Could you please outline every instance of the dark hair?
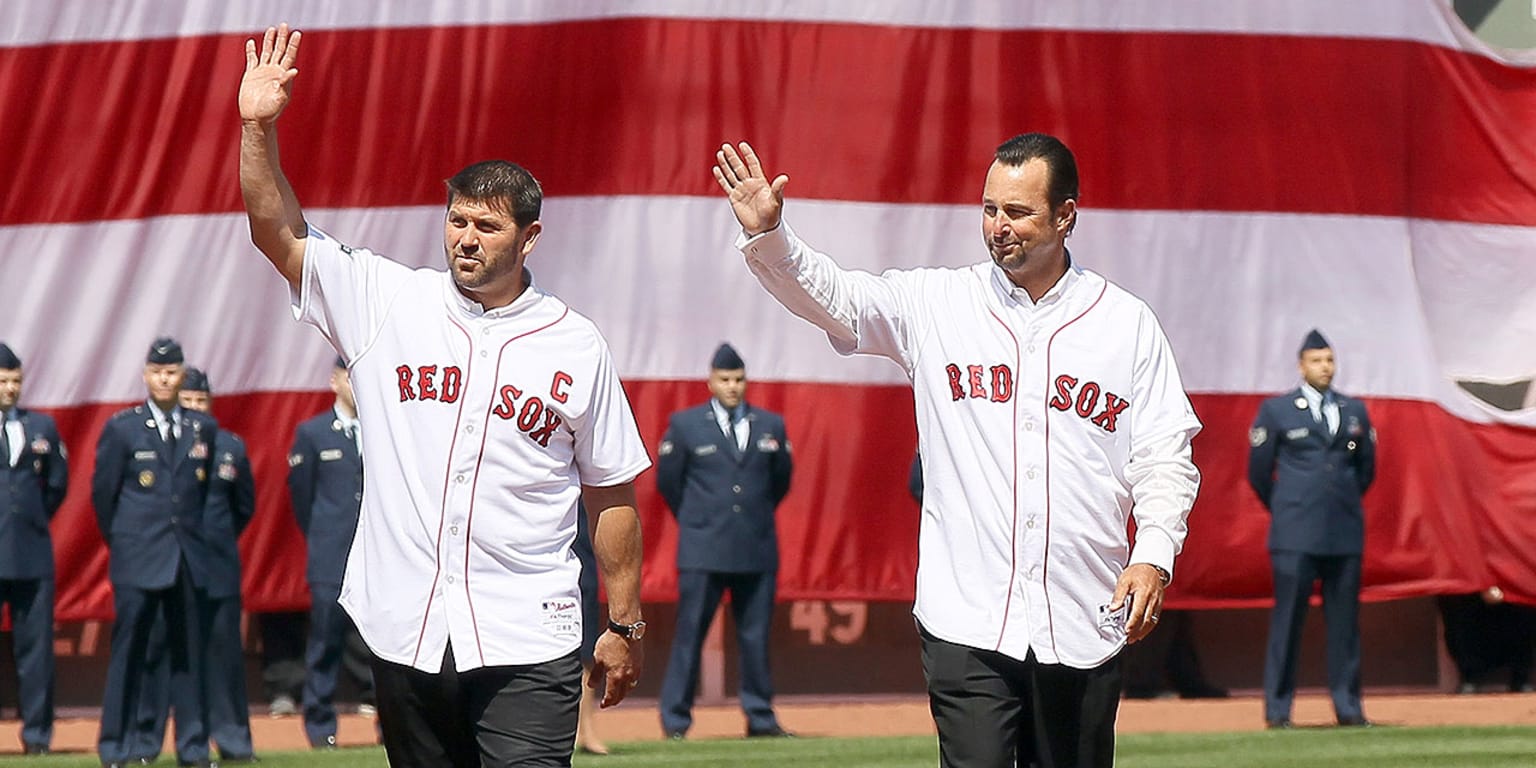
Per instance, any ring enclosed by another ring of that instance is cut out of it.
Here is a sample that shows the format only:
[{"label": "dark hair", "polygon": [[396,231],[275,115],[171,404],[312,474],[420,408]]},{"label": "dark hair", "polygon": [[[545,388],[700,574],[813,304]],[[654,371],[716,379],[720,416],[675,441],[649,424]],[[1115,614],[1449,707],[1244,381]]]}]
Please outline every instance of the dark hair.
[{"label": "dark hair", "polygon": [[996,150],[995,160],[1007,166],[1022,166],[1032,159],[1039,158],[1045,162],[1050,174],[1048,186],[1048,200],[1053,210],[1068,200],[1077,200],[1079,195],[1079,184],[1077,166],[1071,150],[1056,137],[1041,133],[1028,133],[1015,136],[1002,143]]},{"label": "dark hair", "polygon": [[445,182],[448,190],[448,205],[461,198],[485,203],[502,208],[510,213],[519,227],[525,227],[539,219],[542,205],[542,191],[538,182],[527,170],[512,162],[501,160],[489,160],[473,164],[463,169]]}]

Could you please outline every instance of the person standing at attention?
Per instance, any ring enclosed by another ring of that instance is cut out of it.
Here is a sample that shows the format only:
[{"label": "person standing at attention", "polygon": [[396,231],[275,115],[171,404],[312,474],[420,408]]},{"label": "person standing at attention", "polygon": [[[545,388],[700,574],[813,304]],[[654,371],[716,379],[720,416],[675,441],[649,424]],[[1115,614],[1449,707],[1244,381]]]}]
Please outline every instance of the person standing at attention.
[{"label": "person standing at attention", "polygon": [[1333,349],[1315,328],[1305,338],[1297,355],[1302,384],[1289,392],[1263,401],[1250,432],[1248,481],[1272,516],[1268,543],[1275,590],[1267,647],[1264,680],[1266,725],[1270,728],[1290,728],[1300,640],[1314,584],[1320,581],[1327,636],[1327,680],[1338,724],[1348,726],[1370,726],[1362,707],[1360,674],[1361,662],[1358,620],[1364,538],[1364,517],[1361,498],[1374,479],[1376,436],[1363,403],[1331,389],[1336,367]]},{"label": "person standing at attention", "polygon": [[677,625],[660,697],[662,729],[671,738],[683,738],[691,725],[703,642],[724,593],[729,590],[741,658],[740,702],[747,719],[746,732],[749,737],[792,735],[780,726],[772,706],[769,641],[779,562],[775,511],[789,491],[793,467],[790,442],[781,415],[746,403],[747,379],[744,362],[730,344],[721,344],[712,357],[707,382],[712,398],[706,403],[673,414],[658,451],[657,486],[679,524]]}]

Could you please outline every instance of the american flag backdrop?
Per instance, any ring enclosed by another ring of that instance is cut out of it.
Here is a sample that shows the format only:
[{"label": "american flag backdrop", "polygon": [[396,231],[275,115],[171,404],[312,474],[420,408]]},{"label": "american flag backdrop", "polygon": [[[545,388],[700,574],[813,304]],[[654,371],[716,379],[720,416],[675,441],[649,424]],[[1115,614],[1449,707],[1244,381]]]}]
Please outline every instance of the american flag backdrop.
[{"label": "american flag backdrop", "polygon": [[[1512,599],[1536,603],[1536,125],[1536,61],[1486,47],[1459,22],[1447,0],[1080,2],[977,0],[505,0],[8,0],[0,9],[0,335],[27,364],[23,403],[56,416],[73,459],[70,497],[53,524],[61,620],[110,615],[105,553],[88,500],[93,449],[104,420],[143,396],[142,357],[155,335],[174,334],[215,386],[215,416],[250,443],[261,508],[242,541],[248,609],[304,605],[303,544],[287,505],[284,456],[297,422],[328,407],[329,347],[290,317],[285,284],[250,245],[237,184],[237,90],[246,38],[281,20],[305,31],[294,101],[280,122],[284,166],[313,224],[411,265],[441,265],[442,180],[469,162],[498,156],[525,164],[545,186],[544,234],[529,264],[538,281],[595,320],[608,338],[652,451],[672,410],[702,401],[710,351],[728,339],[747,360],[751,401],[785,414],[798,459],[794,488],[780,513],[782,598],[911,599],[919,515],[904,486],[915,440],[910,393],[899,368],[882,359],[839,359],[816,329],[788,314],[758,287],[731,246],[736,224],[708,170],[720,141],[750,139],[773,173],[790,174],[786,216],[806,240],[854,269],[967,264],[984,259],[978,212],[982,177],[998,142],[1034,129],[1060,135],[1078,155],[1083,193],[1073,257],[1146,299],[1162,320],[1205,428],[1195,444],[1204,482],[1171,601],[1182,606],[1252,606],[1268,599],[1267,516],[1244,481],[1248,427],[1261,398],[1294,386],[1296,349],[1307,330],[1320,327],[1339,355],[1338,389],[1366,400],[1380,434],[1379,478],[1367,497],[1366,600],[1503,586]],[[639,481],[646,538],[645,599],[673,599],[675,528],[647,473]]]}]

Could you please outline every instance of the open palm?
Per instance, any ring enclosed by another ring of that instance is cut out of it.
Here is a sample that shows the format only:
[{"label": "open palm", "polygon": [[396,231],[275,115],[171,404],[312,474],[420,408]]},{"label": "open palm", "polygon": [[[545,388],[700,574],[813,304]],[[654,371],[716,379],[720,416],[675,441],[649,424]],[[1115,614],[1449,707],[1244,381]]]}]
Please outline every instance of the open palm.
[{"label": "open palm", "polygon": [[736,217],[747,234],[754,235],[776,228],[782,217],[783,191],[790,178],[782,174],[769,181],[755,152],[747,142],[741,142],[738,149],[726,143],[717,152],[713,172],[717,181],[727,193]]},{"label": "open palm", "polygon": [[266,124],[275,121],[287,105],[291,97],[292,83],[298,72],[294,65],[297,59],[302,33],[296,30],[291,32],[286,24],[265,31],[259,53],[254,40],[246,40],[246,65],[238,96],[239,111],[242,120]]}]

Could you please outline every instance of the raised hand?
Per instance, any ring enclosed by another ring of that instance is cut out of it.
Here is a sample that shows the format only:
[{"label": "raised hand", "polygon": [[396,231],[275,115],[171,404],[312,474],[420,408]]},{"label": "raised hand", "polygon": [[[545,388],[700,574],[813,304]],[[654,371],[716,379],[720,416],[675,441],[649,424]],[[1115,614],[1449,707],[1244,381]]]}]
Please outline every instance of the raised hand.
[{"label": "raised hand", "polygon": [[254,40],[248,39],[245,46],[246,65],[240,86],[238,101],[241,120],[267,125],[275,121],[290,101],[293,80],[299,72],[295,67],[302,34],[298,29],[290,32],[288,24],[284,23],[275,28],[269,27],[265,32],[259,54]]},{"label": "raised hand", "polygon": [[739,145],[740,152],[729,144],[724,144],[717,152],[713,172],[717,181],[727,193],[734,212],[744,231],[749,235],[755,235],[776,228],[781,221],[783,204],[783,191],[789,180],[789,176],[781,174],[769,181],[756,154],[748,143],[742,141]]}]

